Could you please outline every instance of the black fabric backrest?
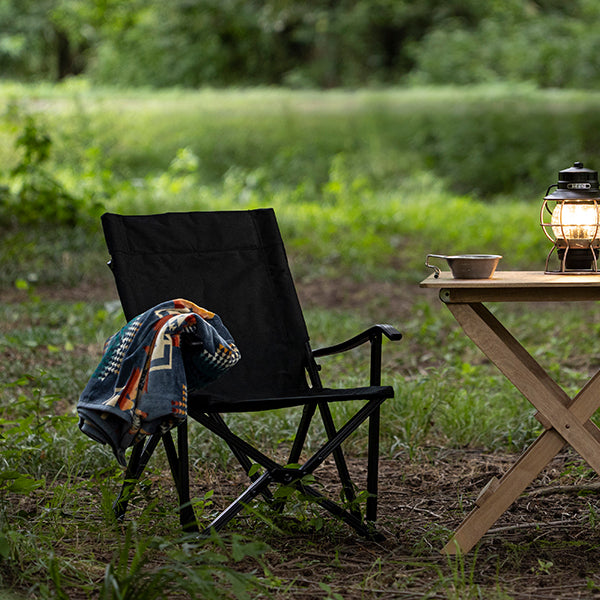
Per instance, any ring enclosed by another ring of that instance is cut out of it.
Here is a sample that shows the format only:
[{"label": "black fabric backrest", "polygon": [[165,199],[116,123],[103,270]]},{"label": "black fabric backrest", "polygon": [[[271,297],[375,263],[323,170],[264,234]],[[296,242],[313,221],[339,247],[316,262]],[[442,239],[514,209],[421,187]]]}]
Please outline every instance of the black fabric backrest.
[{"label": "black fabric backrest", "polygon": [[208,394],[232,398],[280,396],[308,389],[304,373],[308,335],[273,209],[257,210],[177,213],[137,216],[126,216],[107,213],[101,217],[118,292],[127,320],[162,302],[176,298],[184,298],[218,314],[232,334],[243,358],[226,375],[206,388]]}]

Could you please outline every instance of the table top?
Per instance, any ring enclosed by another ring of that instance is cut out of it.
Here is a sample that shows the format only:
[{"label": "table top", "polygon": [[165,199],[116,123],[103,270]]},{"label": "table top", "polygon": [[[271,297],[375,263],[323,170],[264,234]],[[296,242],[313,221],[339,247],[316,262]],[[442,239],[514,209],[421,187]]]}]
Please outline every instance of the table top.
[{"label": "table top", "polygon": [[431,288],[513,288],[532,287],[541,288],[564,287],[600,287],[600,274],[573,275],[565,274],[547,274],[542,271],[496,271],[493,277],[488,279],[454,279],[450,271],[441,271],[437,279],[433,273],[420,283],[420,287]]},{"label": "table top", "polygon": [[600,273],[580,275],[566,274],[547,274],[542,271],[496,271],[493,277],[488,279],[454,279],[450,271],[442,271],[437,279],[433,273],[420,283],[420,287],[440,290],[440,296],[444,302],[525,301],[573,301],[586,300],[595,301],[600,300]]}]

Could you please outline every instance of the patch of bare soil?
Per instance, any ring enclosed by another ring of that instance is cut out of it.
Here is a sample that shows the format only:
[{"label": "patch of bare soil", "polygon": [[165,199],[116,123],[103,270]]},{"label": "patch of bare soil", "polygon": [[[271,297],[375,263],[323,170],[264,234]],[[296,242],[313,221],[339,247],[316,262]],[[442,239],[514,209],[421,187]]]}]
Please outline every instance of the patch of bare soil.
[{"label": "patch of bare soil", "polygon": [[384,319],[401,323],[403,318],[408,316],[415,302],[419,300],[436,300],[435,294],[428,290],[420,288],[417,282],[411,283],[392,281],[357,281],[350,278],[341,278],[337,279],[318,279],[297,282],[298,294],[303,307],[310,307],[314,306],[336,308],[350,311],[354,310],[362,314],[366,312],[380,320]]},{"label": "patch of bare soil", "polygon": [[[118,300],[116,289],[112,281],[105,278],[101,280],[89,281],[90,280],[83,281],[75,287],[43,286],[39,286],[32,289],[35,296],[47,301],[83,302],[100,301],[98,302]],[[27,290],[22,290],[12,287],[10,288],[0,288],[0,301],[6,303],[16,303],[28,301],[29,293]]]},{"label": "patch of bare soil", "polygon": [[[334,598],[337,593],[345,600],[380,598],[454,598],[462,600],[468,598],[557,599],[600,598],[600,542],[597,518],[599,504],[598,485],[581,477],[588,471],[577,457],[568,452],[558,455],[535,482],[493,526],[474,550],[462,557],[449,557],[440,552],[454,530],[473,507],[479,492],[493,476],[501,477],[518,457],[507,454],[488,454],[474,450],[450,450],[430,449],[415,461],[400,457],[381,461],[378,529],[387,537],[383,542],[365,541],[343,524],[332,524],[330,516],[322,533],[309,528],[302,534],[301,523],[279,522],[285,533],[273,533],[265,524],[262,533],[260,519],[255,514],[237,519],[235,528],[266,540],[272,549],[264,558],[269,572],[283,584],[272,591],[275,598]],[[216,489],[215,503],[223,494],[231,500],[240,490],[240,480],[214,480],[208,475],[201,484],[195,476],[195,494],[201,495],[209,489]],[[330,463],[316,472],[326,491],[331,491],[335,468]],[[350,460],[351,471],[360,473],[363,467],[360,461]],[[324,582],[329,588],[329,597],[323,590]]]},{"label": "patch of bare soil", "polygon": [[[417,284],[398,284],[398,282],[374,281],[361,282],[347,277],[335,279],[324,278],[301,280],[296,282],[299,297],[303,307],[311,307],[315,306],[337,308],[347,310],[367,311],[379,316],[406,314],[417,298],[431,298],[431,291],[420,289]],[[35,294],[43,299],[62,301],[114,301],[119,299],[112,279],[105,277],[100,280],[82,281],[77,287],[35,287]],[[0,288],[0,301],[8,303],[27,301],[28,292],[14,288]]]}]

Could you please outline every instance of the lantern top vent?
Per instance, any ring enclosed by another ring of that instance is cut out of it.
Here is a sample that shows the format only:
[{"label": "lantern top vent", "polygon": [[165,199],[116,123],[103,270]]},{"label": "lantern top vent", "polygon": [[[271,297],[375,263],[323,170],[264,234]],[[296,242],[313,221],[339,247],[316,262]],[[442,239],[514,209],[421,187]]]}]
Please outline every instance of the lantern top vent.
[{"label": "lantern top vent", "polygon": [[[570,200],[579,199],[586,200],[600,197],[600,193],[598,176],[598,172],[584,167],[582,162],[578,161],[574,163],[573,167],[559,171],[559,175],[558,184],[553,185],[548,188],[545,199],[548,200]],[[558,188],[550,194],[550,190],[554,187]]]}]

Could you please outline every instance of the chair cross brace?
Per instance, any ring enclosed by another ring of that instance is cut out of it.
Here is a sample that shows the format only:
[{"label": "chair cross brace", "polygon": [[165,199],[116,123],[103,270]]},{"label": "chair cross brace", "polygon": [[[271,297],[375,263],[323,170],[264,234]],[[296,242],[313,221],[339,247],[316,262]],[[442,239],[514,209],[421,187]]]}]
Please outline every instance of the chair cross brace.
[{"label": "chair cross brace", "polygon": [[[336,463],[346,498],[351,507],[356,499],[345,461],[339,445],[345,440],[368,418],[378,414],[378,410],[384,399],[368,400],[368,402],[336,432],[332,431],[329,440],[312,456],[303,464],[296,468],[282,466],[235,434],[230,430],[219,415],[192,411],[190,415],[221,438],[232,448],[236,448],[237,452],[263,466],[268,471],[255,480],[252,485],[207,527],[205,531],[222,528],[228,522],[247,504],[259,494],[266,492],[271,483],[293,486],[310,496],[325,509],[346,522],[360,534],[368,538],[381,539],[382,535],[373,528],[367,505],[366,521],[370,524],[364,523],[358,510],[352,508],[347,510],[324,496],[311,486],[302,483],[302,479],[305,475],[313,473],[331,454],[340,453],[342,468]],[[332,422],[329,406],[324,402],[316,403],[319,407],[321,414]],[[348,490],[352,492],[348,498]]]}]

